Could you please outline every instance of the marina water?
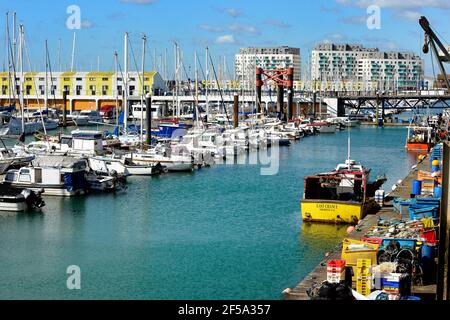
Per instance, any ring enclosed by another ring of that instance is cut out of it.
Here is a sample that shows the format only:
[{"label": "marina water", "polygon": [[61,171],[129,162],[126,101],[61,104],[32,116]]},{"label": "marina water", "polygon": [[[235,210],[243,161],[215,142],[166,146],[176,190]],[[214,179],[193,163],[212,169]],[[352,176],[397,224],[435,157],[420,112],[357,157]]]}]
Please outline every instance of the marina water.
[{"label": "marina water", "polygon": [[[303,176],[328,171],[347,158],[347,131],[331,135],[324,134],[306,138],[287,147],[280,147],[280,171],[275,176],[261,176],[259,165],[217,165],[189,174],[170,174],[152,178],[129,178],[128,190],[119,193],[93,195],[83,198],[66,199],[45,197],[46,205],[41,214],[0,214],[0,299],[281,299],[283,289],[293,286],[323,259],[323,252],[333,249],[346,234],[346,227],[302,224],[299,205],[303,190]],[[352,158],[372,169],[372,179],[378,174],[386,174],[388,178],[385,188],[388,192],[394,184],[405,176],[418,157],[414,154],[407,154],[405,150],[406,128],[386,128],[360,127],[352,130]],[[81,267],[81,290],[67,290],[67,268],[72,265]]]}]

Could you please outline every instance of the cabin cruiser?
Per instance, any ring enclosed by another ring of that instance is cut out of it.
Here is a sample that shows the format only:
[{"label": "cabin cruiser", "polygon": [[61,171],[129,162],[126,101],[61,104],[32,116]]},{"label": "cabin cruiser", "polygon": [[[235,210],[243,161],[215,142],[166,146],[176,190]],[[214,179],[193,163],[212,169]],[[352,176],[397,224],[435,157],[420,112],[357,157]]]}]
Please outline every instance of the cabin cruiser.
[{"label": "cabin cruiser", "polygon": [[65,196],[69,197],[84,194],[87,188],[87,184],[85,176],[87,167],[85,160],[59,156],[39,156],[32,162],[32,166],[28,167],[24,167],[18,170],[9,170],[6,175],[2,184],[8,186],[19,188],[26,188],[35,191],[39,191],[43,190],[45,195],[56,196]]},{"label": "cabin cruiser", "polygon": [[96,157],[89,157],[88,161],[90,169],[96,173],[104,174],[113,175],[117,174],[125,176],[150,176],[157,175],[165,171],[159,162],[155,164],[154,163],[143,165],[134,164],[133,159],[125,157],[113,157],[115,156],[107,157],[98,156]]},{"label": "cabin cruiser", "polygon": [[27,152],[27,154],[46,155],[70,155],[83,157],[101,155],[105,153],[105,147],[109,144],[103,140],[103,133],[99,131],[81,130],[75,130],[69,135],[61,135],[58,137],[48,137],[47,141],[38,141],[32,142],[26,145],[18,145],[14,147],[14,150]]},{"label": "cabin cruiser", "polygon": [[191,155],[179,154],[173,154],[172,149],[161,146],[156,146],[158,147],[152,149],[146,150],[135,150],[137,151],[125,155],[126,158],[131,159],[133,163],[140,165],[160,164],[164,167],[171,172],[180,172],[193,171],[194,167],[193,158]]},{"label": "cabin cruiser", "polygon": [[0,184],[0,211],[5,212],[23,212],[30,211],[35,209],[39,209],[45,206],[45,203],[42,199],[40,192],[35,192],[29,189],[15,188],[8,185],[4,185]]},{"label": "cabin cruiser", "polygon": [[71,114],[67,116],[67,119],[71,120],[78,126],[84,126],[95,125],[104,123],[104,121],[102,116],[99,111],[89,110],[85,110],[81,111],[75,111]]},{"label": "cabin cruiser", "polygon": [[323,121],[317,121],[319,122],[314,122],[310,125],[312,126],[316,128],[317,128],[320,133],[336,133],[337,129],[337,125],[329,122]]}]

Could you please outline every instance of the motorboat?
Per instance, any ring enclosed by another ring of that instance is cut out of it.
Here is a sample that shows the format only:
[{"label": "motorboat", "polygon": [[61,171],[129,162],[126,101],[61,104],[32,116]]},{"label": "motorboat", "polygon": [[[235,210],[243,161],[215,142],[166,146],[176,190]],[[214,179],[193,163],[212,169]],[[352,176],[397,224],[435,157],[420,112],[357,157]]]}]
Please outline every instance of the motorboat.
[{"label": "motorboat", "polygon": [[115,156],[107,157],[97,156],[95,157],[89,157],[88,160],[89,166],[91,170],[97,173],[101,173],[111,175],[119,174],[125,176],[150,176],[157,175],[163,172],[164,168],[158,163],[154,164],[154,163],[142,165],[136,164],[133,161],[133,159],[126,157],[113,157]]},{"label": "motorboat", "polygon": [[5,212],[25,212],[41,208],[45,206],[45,203],[42,199],[40,192],[35,192],[29,189],[25,189],[12,187],[8,185],[4,185],[0,184],[0,211]]},{"label": "motorboat", "polygon": [[61,156],[38,156],[29,167],[24,167],[17,170],[9,170],[6,174],[2,184],[10,187],[30,189],[34,191],[44,191],[44,195],[70,197],[84,194],[87,188],[86,177],[85,177],[87,165],[85,160]]},{"label": "motorboat", "polygon": [[104,120],[100,112],[93,110],[84,110],[82,111],[75,111],[71,114],[67,116],[67,120],[71,120],[78,126],[86,126],[102,124],[104,123]]}]

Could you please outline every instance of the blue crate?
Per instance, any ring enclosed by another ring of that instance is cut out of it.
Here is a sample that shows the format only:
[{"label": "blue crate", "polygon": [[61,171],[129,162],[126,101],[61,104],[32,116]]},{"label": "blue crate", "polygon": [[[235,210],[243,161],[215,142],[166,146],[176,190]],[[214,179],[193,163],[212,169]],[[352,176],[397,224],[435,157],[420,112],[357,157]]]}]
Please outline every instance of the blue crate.
[{"label": "blue crate", "polygon": [[430,218],[437,217],[439,213],[439,208],[437,207],[420,207],[410,206],[409,210],[410,214],[410,219],[413,220],[419,220],[425,218]]},{"label": "blue crate", "polygon": [[392,241],[394,241],[399,242],[401,249],[409,249],[414,251],[416,247],[417,241],[416,239],[401,239],[389,238],[385,238],[387,239],[383,239],[382,244],[379,248],[379,250],[384,250],[385,247]]}]

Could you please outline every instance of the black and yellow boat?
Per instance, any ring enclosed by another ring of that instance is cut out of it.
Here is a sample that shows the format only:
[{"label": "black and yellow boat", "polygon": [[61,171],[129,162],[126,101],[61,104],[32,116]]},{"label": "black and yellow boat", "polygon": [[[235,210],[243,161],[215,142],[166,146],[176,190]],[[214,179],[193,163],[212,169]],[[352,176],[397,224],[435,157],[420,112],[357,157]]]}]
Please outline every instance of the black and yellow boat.
[{"label": "black and yellow boat", "polygon": [[368,170],[361,165],[352,160],[347,160],[345,164],[341,164],[332,172],[305,177],[305,189],[303,198],[301,202],[301,207],[302,217],[305,222],[315,222],[341,224],[356,224],[377,206],[374,199],[375,193],[383,184],[387,178],[380,178],[373,182],[369,182],[370,170]]}]

